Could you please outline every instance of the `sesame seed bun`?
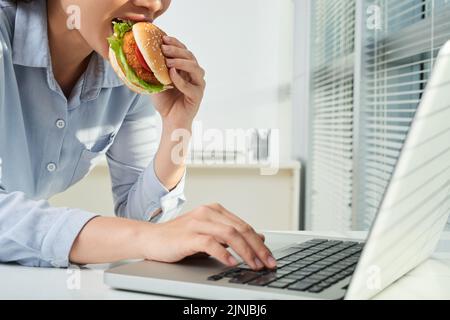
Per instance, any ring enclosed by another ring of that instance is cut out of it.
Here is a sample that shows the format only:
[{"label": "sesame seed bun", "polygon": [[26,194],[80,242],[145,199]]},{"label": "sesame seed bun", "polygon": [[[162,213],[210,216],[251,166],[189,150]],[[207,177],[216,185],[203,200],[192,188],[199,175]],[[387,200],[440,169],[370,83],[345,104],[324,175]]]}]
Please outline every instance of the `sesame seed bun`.
[{"label": "sesame seed bun", "polygon": [[138,47],[148,65],[160,83],[166,86],[172,84],[168,69],[165,62],[165,57],[162,52],[163,36],[167,35],[163,31],[151,23],[145,22],[140,22],[133,25],[133,34]]}]

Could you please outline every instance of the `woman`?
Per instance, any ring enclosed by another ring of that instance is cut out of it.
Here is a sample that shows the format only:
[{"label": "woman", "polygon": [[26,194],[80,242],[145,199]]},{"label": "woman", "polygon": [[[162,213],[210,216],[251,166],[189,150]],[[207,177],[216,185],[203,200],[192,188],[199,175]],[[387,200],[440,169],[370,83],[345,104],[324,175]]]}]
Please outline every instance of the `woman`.
[{"label": "woman", "polygon": [[[170,0],[40,0],[24,1],[0,0],[0,262],[18,262],[23,265],[65,267],[71,263],[78,264],[104,263],[125,259],[148,259],[166,262],[176,262],[195,253],[207,253],[230,267],[238,262],[224,247],[229,246],[254,269],[275,268],[276,262],[264,244],[264,239],[247,224],[218,204],[204,206],[176,218],[183,201],[185,165],[171,160],[171,150],[178,142],[170,139],[174,129],[190,130],[200,105],[205,87],[204,74],[195,57],[180,41],[171,37],[165,37],[163,49],[175,88],[149,98],[134,94],[121,83],[107,61],[108,48],[107,37],[112,34],[111,21],[116,18],[138,21],[152,21],[169,9]],[[95,159],[104,154],[107,158],[111,176],[117,218],[110,218],[76,209],[52,207],[44,200],[65,190],[86,176]],[[163,127],[159,148],[155,149],[155,116],[158,112],[162,119]],[[68,19],[79,19],[79,28],[69,28]],[[68,16],[68,12],[80,17]]]}]

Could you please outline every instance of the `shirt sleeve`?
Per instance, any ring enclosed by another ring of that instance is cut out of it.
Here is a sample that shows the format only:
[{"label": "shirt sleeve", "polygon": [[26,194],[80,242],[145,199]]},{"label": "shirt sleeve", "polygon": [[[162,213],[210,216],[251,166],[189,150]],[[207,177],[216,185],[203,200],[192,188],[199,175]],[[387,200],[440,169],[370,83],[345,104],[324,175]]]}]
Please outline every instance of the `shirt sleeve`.
[{"label": "shirt sleeve", "polygon": [[52,208],[47,201],[36,201],[28,199],[23,193],[19,192],[6,193],[0,186],[0,263],[13,262],[28,266],[39,267],[68,267],[70,250],[76,238],[84,226],[97,215],[76,209],[62,208]]},{"label": "shirt sleeve", "polygon": [[168,221],[178,216],[186,199],[184,195],[185,174],[175,189],[170,191],[159,181],[154,169],[154,158],[159,144],[160,134],[158,116],[148,96],[137,96],[135,101],[127,115],[115,139],[114,143],[107,153],[107,159],[110,170],[115,208],[115,212],[117,216],[143,221],[147,221],[155,223]]}]

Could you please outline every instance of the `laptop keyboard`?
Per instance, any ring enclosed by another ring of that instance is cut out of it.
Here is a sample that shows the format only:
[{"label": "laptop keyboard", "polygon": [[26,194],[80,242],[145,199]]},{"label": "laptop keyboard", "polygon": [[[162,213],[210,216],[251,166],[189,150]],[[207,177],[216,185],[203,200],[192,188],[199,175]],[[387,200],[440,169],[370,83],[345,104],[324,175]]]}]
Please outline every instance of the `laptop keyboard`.
[{"label": "laptop keyboard", "polygon": [[355,269],[364,245],[363,243],[344,241],[331,241],[315,239],[310,241],[294,245],[283,251],[285,254],[277,259],[277,269],[273,270],[253,271],[247,264],[242,264],[234,268],[208,278],[211,281],[216,281],[227,278],[230,283],[254,286],[301,291],[315,293],[319,293],[332,286],[342,280],[352,275]]}]

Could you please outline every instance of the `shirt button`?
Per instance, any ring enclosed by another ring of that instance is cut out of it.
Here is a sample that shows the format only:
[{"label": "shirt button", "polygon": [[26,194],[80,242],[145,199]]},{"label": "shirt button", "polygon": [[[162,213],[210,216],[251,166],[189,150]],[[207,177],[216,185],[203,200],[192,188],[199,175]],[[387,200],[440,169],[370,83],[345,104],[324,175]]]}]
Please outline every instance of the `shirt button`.
[{"label": "shirt button", "polygon": [[56,126],[57,128],[61,129],[65,128],[66,124],[66,122],[64,120],[60,119],[58,121],[57,119]]},{"label": "shirt button", "polygon": [[47,171],[52,172],[56,171],[57,168],[55,163],[49,163],[47,166]]}]

